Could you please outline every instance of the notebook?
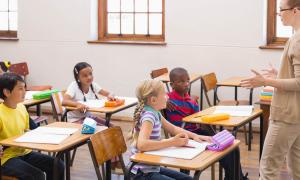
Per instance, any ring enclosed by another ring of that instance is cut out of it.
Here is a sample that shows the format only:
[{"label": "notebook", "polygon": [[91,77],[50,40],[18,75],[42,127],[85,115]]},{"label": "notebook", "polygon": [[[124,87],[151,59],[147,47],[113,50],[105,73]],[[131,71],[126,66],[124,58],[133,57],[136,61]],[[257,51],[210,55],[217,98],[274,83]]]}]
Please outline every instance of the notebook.
[{"label": "notebook", "polygon": [[33,99],[33,94],[39,93],[42,91],[26,91],[25,98],[25,100],[28,100]]},{"label": "notebook", "polygon": [[212,113],[215,114],[222,113],[226,113],[230,115],[231,116],[235,116],[239,117],[250,116],[252,114],[253,110],[253,106],[216,106],[216,108],[214,112]]},{"label": "notebook", "polygon": [[18,138],[14,140],[15,142],[26,143],[32,143],[51,144],[59,144],[67,138],[78,130],[77,128],[66,128],[46,127],[40,127],[36,129],[28,132],[27,132]]},{"label": "notebook", "polygon": [[209,145],[209,143],[208,142],[204,142],[200,143],[190,139],[187,145],[188,146],[190,147],[171,147],[153,151],[151,151],[143,152],[146,154],[162,156],[175,158],[184,159],[189,159],[189,160],[194,158],[205,150],[207,145]]}]

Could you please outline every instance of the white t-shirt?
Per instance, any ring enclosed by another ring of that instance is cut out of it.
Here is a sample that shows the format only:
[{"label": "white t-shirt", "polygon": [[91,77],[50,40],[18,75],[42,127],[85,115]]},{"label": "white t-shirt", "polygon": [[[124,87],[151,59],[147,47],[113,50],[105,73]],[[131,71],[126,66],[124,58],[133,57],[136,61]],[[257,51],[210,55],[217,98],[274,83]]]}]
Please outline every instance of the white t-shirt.
[{"label": "white t-shirt", "polygon": [[[102,89],[97,83],[93,82],[92,84],[94,91],[94,93],[91,88],[90,86],[88,93],[83,93],[80,89],[76,81],[73,81],[69,86],[67,89],[66,94],[69,94],[67,95],[71,96],[72,100],[77,102],[78,101],[84,101],[84,96],[86,99],[87,100],[92,100],[96,99],[95,93],[96,94],[98,94],[101,90]],[[87,115],[87,113],[85,114],[79,111],[75,110],[76,111],[72,111],[68,112],[67,117],[69,119],[73,118],[71,119],[77,118],[75,119],[81,118]]]}]

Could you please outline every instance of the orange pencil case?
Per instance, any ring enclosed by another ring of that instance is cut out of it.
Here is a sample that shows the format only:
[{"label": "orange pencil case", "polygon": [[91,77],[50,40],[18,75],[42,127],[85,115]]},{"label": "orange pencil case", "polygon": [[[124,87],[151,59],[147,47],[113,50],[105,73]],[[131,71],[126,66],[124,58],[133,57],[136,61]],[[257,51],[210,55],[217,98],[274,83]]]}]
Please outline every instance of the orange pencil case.
[{"label": "orange pencil case", "polygon": [[119,99],[115,101],[106,101],[105,103],[105,107],[116,107],[124,104],[125,102],[125,100],[123,99]]}]

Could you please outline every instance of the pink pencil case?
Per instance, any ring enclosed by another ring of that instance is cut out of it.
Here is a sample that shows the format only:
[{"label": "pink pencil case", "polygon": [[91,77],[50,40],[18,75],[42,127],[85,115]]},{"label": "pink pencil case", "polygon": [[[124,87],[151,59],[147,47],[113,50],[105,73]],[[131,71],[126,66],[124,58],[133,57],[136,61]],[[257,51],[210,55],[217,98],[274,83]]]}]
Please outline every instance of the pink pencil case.
[{"label": "pink pencil case", "polygon": [[221,151],[225,149],[231,145],[232,145],[235,139],[235,137],[228,131],[227,130],[223,130],[212,137],[212,141],[213,143],[207,146],[208,151],[209,150],[216,151]]}]

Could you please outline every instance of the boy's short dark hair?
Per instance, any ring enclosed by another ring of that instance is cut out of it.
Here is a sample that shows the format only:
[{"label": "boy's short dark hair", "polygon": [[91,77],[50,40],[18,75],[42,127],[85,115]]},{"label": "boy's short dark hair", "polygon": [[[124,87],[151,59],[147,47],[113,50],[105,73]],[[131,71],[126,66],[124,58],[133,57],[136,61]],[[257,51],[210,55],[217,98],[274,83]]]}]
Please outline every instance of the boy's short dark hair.
[{"label": "boy's short dark hair", "polygon": [[3,73],[1,76],[0,74],[0,98],[4,99],[6,98],[3,92],[5,88],[6,89],[10,91],[12,91],[16,85],[18,81],[25,83],[24,79],[19,75],[14,73],[10,73],[11,72],[7,73]]},{"label": "boy's short dark hair", "polygon": [[179,67],[172,69],[169,74],[169,78],[171,82],[174,82],[174,79],[180,75],[184,74],[188,74],[187,70],[183,68]]}]

